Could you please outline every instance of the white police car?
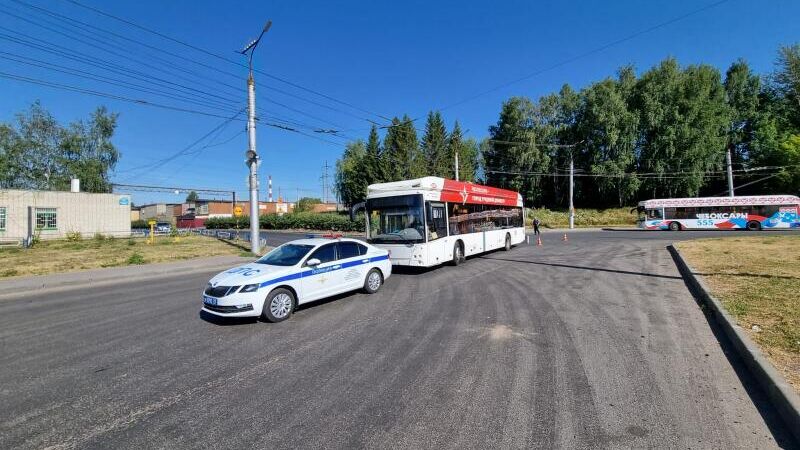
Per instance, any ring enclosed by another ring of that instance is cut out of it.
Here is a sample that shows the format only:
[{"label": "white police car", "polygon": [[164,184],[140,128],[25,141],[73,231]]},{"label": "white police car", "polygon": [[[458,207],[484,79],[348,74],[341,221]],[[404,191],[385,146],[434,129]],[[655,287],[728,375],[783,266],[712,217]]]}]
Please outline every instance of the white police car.
[{"label": "white police car", "polygon": [[210,280],[203,294],[203,311],[223,317],[244,317],[263,316],[267,321],[278,322],[287,319],[299,304],[362,288],[369,293],[377,292],[386,278],[390,276],[392,267],[387,251],[354,239],[330,236],[326,237],[294,240],[278,247],[254,262],[230,269],[217,275]]}]

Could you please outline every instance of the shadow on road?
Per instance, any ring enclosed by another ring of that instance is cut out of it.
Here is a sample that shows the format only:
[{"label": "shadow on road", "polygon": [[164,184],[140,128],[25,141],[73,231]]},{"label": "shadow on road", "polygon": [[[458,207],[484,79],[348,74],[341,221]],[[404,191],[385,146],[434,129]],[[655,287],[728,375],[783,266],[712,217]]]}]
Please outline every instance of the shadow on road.
[{"label": "shadow on road", "polygon": [[228,326],[248,324],[252,324],[258,322],[258,318],[252,317],[222,317],[211,314],[201,310],[198,314],[201,320],[219,326]]},{"label": "shadow on road", "polygon": [[588,270],[621,274],[642,276],[669,279],[682,279],[681,276],[664,275],[658,274],[621,270],[582,266],[565,264],[523,260],[481,256],[480,259],[496,260],[510,262],[530,264],[575,269]]}]

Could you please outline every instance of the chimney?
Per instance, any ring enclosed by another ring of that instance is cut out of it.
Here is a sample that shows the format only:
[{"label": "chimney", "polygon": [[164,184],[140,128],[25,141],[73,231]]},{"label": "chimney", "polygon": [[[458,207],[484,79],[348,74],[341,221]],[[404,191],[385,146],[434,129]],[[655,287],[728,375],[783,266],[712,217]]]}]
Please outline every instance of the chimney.
[{"label": "chimney", "polygon": [[76,178],[72,178],[71,181],[71,185],[70,192],[75,193],[81,192],[80,191],[80,180]]}]

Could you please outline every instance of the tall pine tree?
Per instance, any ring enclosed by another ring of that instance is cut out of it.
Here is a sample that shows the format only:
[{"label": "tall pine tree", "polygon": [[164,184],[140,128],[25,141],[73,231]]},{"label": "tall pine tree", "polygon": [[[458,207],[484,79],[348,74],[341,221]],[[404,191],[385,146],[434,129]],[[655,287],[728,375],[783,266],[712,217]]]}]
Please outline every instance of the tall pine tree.
[{"label": "tall pine tree", "polygon": [[377,127],[374,125],[370,128],[370,132],[366,146],[366,154],[364,164],[364,176],[368,185],[385,181],[384,170],[381,163],[381,156],[380,139],[378,134]]},{"label": "tall pine tree", "polygon": [[444,175],[448,178],[455,178],[454,168],[455,164],[455,155],[458,154],[459,176],[459,180],[464,181],[476,181],[478,161],[478,147],[477,142],[473,139],[464,139],[460,124],[456,121],[447,141],[447,158],[448,164]]},{"label": "tall pine tree", "polygon": [[402,119],[393,118],[392,123],[388,128],[384,141],[384,150],[383,159],[389,175],[387,181],[394,181],[425,176],[427,169],[426,160],[420,149],[413,121],[405,114]]},{"label": "tall pine tree", "polygon": [[431,111],[428,115],[424,134],[421,146],[424,157],[426,161],[427,171],[427,175],[443,177],[447,176],[452,170],[447,170],[452,166],[448,157],[447,134],[444,122],[440,113]]},{"label": "tall pine tree", "polygon": [[379,158],[383,181],[388,182],[402,179],[402,165],[406,158],[402,154],[399,137],[403,133],[400,120],[395,116],[388,127],[383,143],[383,150]]}]

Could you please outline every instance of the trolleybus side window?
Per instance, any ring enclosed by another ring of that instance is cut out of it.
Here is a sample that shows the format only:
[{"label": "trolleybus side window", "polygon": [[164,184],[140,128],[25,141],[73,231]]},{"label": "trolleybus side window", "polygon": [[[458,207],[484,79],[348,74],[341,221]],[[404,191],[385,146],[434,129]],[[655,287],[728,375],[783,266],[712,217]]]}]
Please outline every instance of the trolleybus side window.
[{"label": "trolleybus side window", "polygon": [[452,204],[449,213],[450,234],[452,235],[494,230],[515,227],[522,227],[523,222],[522,211],[521,207],[515,207],[495,205],[488,205],[470,204],[464,205],[456,204]]},{"label": "trolleybus side window", "polygon": [[427,212],[428,240],[430,241],[447,236],[447,228],[445,216],[445,206],[441,203],[433,203],[427,202]]},{"label": "trolleybus side window", "polygon": [[646,210],[646,214],[648,219],[663,219],[662,212],[662,210],[657,208],[653,208],[655,209],[648,209]]}]

